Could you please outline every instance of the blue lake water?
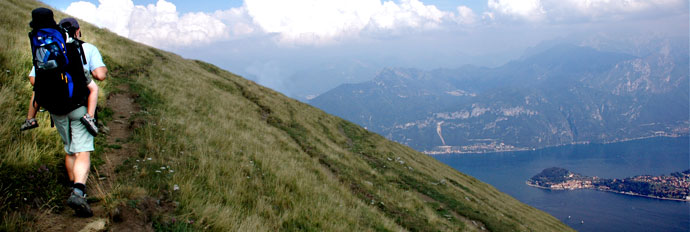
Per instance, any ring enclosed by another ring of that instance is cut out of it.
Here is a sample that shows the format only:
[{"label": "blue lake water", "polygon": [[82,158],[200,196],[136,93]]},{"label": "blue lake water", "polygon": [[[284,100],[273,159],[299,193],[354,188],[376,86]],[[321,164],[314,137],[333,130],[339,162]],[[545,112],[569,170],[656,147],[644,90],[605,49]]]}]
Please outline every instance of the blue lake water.
[{"label": "blue lake water", "polygon": [[433,157],[455,169],[479,179],[514,197],[522,202],[549,213],[578,231],[690,231],[690,202],[662,200],[589,190],[555,191],[540,189],[527,186],[524,182],[547,167],[561,167],[583,175],[607,178],[622,178],[640,175],[667,175],[673,172],[682,171],[690,168],[690,146],[688,137],[674,138],[666,138],[662,137],[610,144],[596,144],[572,145],[531,151],[477,154],[435,155]]}]

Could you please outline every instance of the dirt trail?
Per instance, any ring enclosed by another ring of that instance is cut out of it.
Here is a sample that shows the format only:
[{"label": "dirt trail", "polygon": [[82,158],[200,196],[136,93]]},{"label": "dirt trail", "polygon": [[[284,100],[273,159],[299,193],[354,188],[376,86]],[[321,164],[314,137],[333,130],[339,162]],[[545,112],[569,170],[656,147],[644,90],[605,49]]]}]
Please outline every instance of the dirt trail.
[{"label": "dirt trail", "polygon": [[117,182],[116,168],[120,165],[129,157],[135,155],[135,145],[129,141],[133,131],[133,115],[141,109],[134,103],[134,97],[127,86],[118,86],[119,92],[109,95],[106,104],[113,112],[113,118],[106,127],[101,126],[99,133],[106,136],[109,147],[100,155],[104,162],[100,167],[92,168],[87,185],[87,193],[90,198],[94,197],[101,200],[90,204],[95,216],[88,218],[76,217],[72,208],[66,207],[60,212],[51,212],[51,210],[44,210],[36,215],[36,226],[38,231],[102,231],[106,229],[110,231],[153,231],[151,224],[144,216],[139,216],[137,211],[124,206],[117,206],[106,209],[104,200]]}]

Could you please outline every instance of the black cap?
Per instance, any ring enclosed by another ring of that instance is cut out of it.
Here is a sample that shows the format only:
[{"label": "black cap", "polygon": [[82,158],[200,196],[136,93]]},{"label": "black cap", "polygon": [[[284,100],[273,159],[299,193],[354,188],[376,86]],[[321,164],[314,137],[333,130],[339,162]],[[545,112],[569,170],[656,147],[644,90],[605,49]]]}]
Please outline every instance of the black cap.
[{"label": "black cap", "polygon": [[59,24],[61,26],[64,28],[73,28],[78,29],[79,27],[78,21],[74,18],[70,17],[69,18],[65,18],[60,21]]},{"label": "black cap", "polygon": [[36,29],[50,27],[55,27],[56,25],[53,14],[52,10],[45,8],[40,7],[42,8],[37,8],[32,11],[32,20],[29,24],[32,28]]}]

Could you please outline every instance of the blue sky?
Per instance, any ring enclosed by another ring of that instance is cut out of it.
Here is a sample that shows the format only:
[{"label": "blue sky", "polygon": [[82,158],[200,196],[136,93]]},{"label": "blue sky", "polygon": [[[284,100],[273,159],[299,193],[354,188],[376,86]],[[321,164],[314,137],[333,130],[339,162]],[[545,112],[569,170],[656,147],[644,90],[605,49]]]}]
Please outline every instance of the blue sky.
[{"label": "blue sky", "polygon": [[[200,11],[205,12],[211,12],[220,9],[224,9],[241,6],[243,1],[241,0],[230,0],[200,1],[178,0],[172,0],[168,2],[174,3],[180,11],[181,13],[196,12]],[[71,3],[77,1],[69,0],[43,0],[43,2],[56,8],[63,10],[67,8]],[[158,0],[133,0],[134,4],[138,5],[142,5],[155,4]],[[98,0],[85,0],[86,2],[90,2],[94,4],[98,4]]]},{"label": "blue sky", "polygon": [[[553,36],[568,36],[563,34],[580,28],[608,26],[616,28],[634,21],[645,22],[677,16],[688,16],[688,0],[459,0],[397,0],[393,1],[369,0],[225,0],[207,1],[167,0],[94,0],[82,1],[60,0],[46,0],[47,4],[124,36],[156,47],[173,49],[207,44],[220,41],[230,41],[250,37],[269,37],[283,46],[331,46],[355,41],[362,42],[411,38],[421,34],[454,32],[457,36],[477,38],[484,41],[488,35],[482,33],[502,32],[506,36],[513,36],[516,29],[533,34],[549,33]],[[672,25],[688,24],[686,20],[677,20],[686,22],[671,22]],[[448,39],[447,34],[430,39]],[[503,46],[499,41],[495,46]],[[167,44],[159,41],[171,41]],[[172,40],[169,35],[176,35]]]},{"label": "blue sky", "polygon": [[[387,67],[404,67],[425,69],[454,68],[469,64],[483,66],[497,66],[521,56],[525,50],[545,42],[559,40],[582,45],[625,42],[629,43],[676,36],[689,37],[688,0],[401,0],[390,1],[372,0],[234,0],[212,1],[156,0],[91,0],[87,1],[45,0],[46,3],[86,21],[136,41],[180,54],[184,57],[203,60],[256,81],[295,98],[319,94],[338,84],[360,81],[374,77],[372,71]],[[324,75],[307,78],[295,76],[320,69]],[[298,79],[308,84],[295,85]]]},{"label": "blue sky", "polygon": [[[200,11],[203,12],[211,12],[220,9],[224,9],[238,7],[243,4],[243,0],[219,0],[207,1],[209,0],[201,1],[177,0],[169,0],[177,6],[181,13],[196,12]],[[428,0],[424,1],[421,1],[427,4],[434,5],[440,9],[448,11],[453,9],[460,5],[465,5],[475,10],[484,10],[486,7],[486,1],[474,0]],[[44,0],[45,3],[62,10],[66,9],[74,0]],[[134,3],[140,5],[155,4],[156,0],[135,0]],[[94,4],[98,4],[98,0],[85,0]]]}]

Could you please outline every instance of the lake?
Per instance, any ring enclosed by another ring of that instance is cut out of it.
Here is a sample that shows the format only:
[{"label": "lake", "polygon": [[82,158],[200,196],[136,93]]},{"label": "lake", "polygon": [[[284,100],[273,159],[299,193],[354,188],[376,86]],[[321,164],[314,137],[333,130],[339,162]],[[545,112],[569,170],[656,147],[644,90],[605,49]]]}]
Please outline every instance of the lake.
[{"label": "lake", "polygon": [[578,231],[690,231],[690,202],[662,200],[589,190],[555,191],[529,187],[524,182],[544,169],[551,167],[561,167],[586,176],[598,176],[604,178],[622,178],[640,175],[667,175],[673,172],[682,171],[690,168],[690,149],[688,137],[672,138],[660,137],[610,144],[595,144],[571,145],[530,151],[476,154],[435,155],[433,157],[459,171],[492,185],[501,191],[510,195],[524,203],[547,212]]}]

